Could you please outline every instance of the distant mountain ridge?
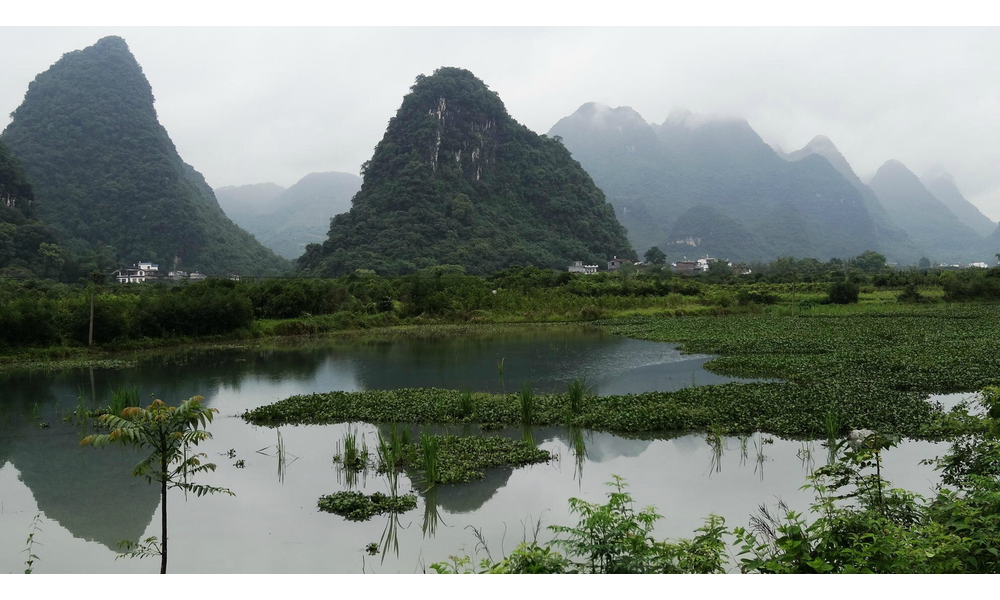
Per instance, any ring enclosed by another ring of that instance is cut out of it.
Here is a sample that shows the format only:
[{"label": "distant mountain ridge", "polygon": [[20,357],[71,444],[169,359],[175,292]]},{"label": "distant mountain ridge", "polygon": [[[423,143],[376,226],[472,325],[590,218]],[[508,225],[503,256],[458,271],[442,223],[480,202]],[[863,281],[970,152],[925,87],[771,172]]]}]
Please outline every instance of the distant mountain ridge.
[{"label": "distant mountain ridge", "polygon": [[572,259],[598,263],[614,255],[635,258],[635,254],[603,193],[560,142],[532,132],[511,117],[497,94],[467,70],[442,66],[430,76],[418,76],[370,159],[362,168],[363,183],[348,212],[334,217],[326,242],[309,246],[298,262],[304,274],[337,275],[367,268],[383,274],[400,274],[435,265],[456,264],[471,273],[484,274],[516,264],[565,269]]},{"label": "distant mountain ridge", "polygon": [[[587,103],[552,127],[549,136],[558,136],[605,192],[639,252],[656,244],[672,258],[713,254],[736,260],[765,260],[785,256],[828,258],[854,256],[868,249],[881,250],[878,228],[859,191],[822,156],[812,155],[791,162],[783,159],[742,119],[708,119],[683,110],[673,111],[661,125],[650,124],[631,108]],[[720,232],[730,232],[720,240]]]},{"label": "distant mountain ridge", "polygon": [[821,135],[817,135],[801,149],[787,154],[780,153],[786,160],[795,161],[814,154],[826,158],[828,162],[858,190],[875,225],[879,240],[880,250],[893,260],[905,264],[915,264],[924,253],[899,226],[895,224],[873,190],[862,182],[848,162],[828,137]]},{"label": "distant mountain ridge", "polygon": [[183,162],[165,129],[158,121],[151,86],[122,37],[103,38],[90,47],[65,54],[60,60],[35,78],[0,139],[22,163],[39,199],[39,215],[75,253],[104,251],[117,263],[151,260],[168,269],[173,267],[215,274],[279,274],[291,266],[225,217],[210,187],[194,168]]},{"label": "distant mountain ridge", "polygon": [[918,245],[926,251],[932,260],[951,262],[981,261],[985,257],[984,237],[963,222],[940,200],[925,187],[918,177],[897,160],[889,160],[881,166],[868,185],[874,191],[894,222],[899,224]]},{"label": "distant mountain ridge", "polygon": [[307,244],[324,242],[328,233],[331,217],[350,210],[351,199],[361,188],[361,178],[353,174],[334,172],[309,173],[288,189],[270,183],[221,188],[215,191],[225,212],[238,224],[252,234],[263,244],[285,258],[295,259],[302,255]]},{"label": "distant mountain ridge", "polygon": [[947,173],[939,173],[922,179],[924,186],[954,214],[960,221],[974,230],[982,236],[990,236],[999,225],[983,214],[978,208],[965,198],[958,188],[952,176]]}]

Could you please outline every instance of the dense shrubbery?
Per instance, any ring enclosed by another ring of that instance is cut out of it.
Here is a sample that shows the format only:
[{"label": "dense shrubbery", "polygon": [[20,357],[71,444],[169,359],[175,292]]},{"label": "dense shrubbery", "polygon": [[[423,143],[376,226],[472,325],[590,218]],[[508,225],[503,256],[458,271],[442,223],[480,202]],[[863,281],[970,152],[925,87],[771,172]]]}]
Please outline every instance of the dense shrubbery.
[{"label": "dense shrubbery", "polygon": [[831,303],[838,304],[850,304],[858,302],[860,287],[857,283],[848,280],[834,282],[830,284],[828,290],[828,299]]},{"label": "dense shrubbery", "polygon": [[[778,284],[768,280],[782,278],[711,275],[684,276],[656,267],[645,270],[579,275],[533,267],[513,267],[483,278],[466,274],[457,266],[436,266],[405,276],[386,278],[369,271],[358,271],[337,279],[290,278],[235,281],[219,279],[183,284],[104,285],[98,290],[94,305],[94,340],[99,344],[151,338],[208,336],[248,329],[247,335],[310,335],[342,330],[437,322],[449,323],[583,321],[651,313],[674,315],[780,312],[794,300],[797,310],[823,309],[822,302],[854,302],[860,293],[866,303],[927,302],[950,301],[1000,300],[1000,269],[953,271],[914,271],[893,273],[892,280],[917,294],[888,293],[880,283],[883,271],[867,274],[853,270],[846,281],[843,271],[835,271],[835,282],[792,280]],[[50,280],[0,280],[0,348],[86,343],[89,327],[89,286],[59,284]]]},{"label": "dense shrubbery", "polygon": [[[94,341],[101,344],[148,338],[186,337],[223,334],[251,326],[253,322],[252,302],[228,280],[211,280],[203,283],[172,287],[152,286],[115,287],[109,292],[96,295],[94,300]],[[62,343],[87,344],[90,324],[90,304],[88,290],[50,284],[38,287],[16,285],[0,293],[0,347],[11,348],[54,345]]]}]

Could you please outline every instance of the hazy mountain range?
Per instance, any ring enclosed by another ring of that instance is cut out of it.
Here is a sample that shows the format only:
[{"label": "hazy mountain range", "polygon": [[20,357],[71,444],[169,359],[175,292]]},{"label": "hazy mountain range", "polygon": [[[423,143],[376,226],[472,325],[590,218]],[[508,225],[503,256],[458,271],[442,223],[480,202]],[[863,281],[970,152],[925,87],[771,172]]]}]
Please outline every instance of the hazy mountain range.
[{"label": "hazy mountain range", "polygon": [[703,118],[686,111],[675,111],[662,124],[651,124],[631,108],[588,103],[553,126],[548,135],[559,136],[608,197],[638,252],[656,244],[672,258],[712,255],[738,260],[770,260],[779,256],[850,257],[869,249],[884,253],[891,261],[913,265],[922,255],[941,261],[981,261],[992,254],[982,232],[997,227],[962,197],[957,188],[934,184],[958,212],[978,221],[973,232],[954,213],[921,184],[908,178],[887,177],[896,170],[891,168],[870,186],[863,183],[831,141],[819,135],[803,148],[787,154],[768,146],[744,120]]},{"label": "hazy mountain range", "polygon": [[211,190],[201,175],[182,160],[156,114],[151,86],[122,38],[106,37],[86,49],[70,52],[35,78],[0,139],[0,271],[7,274],[75,277],[92,269],[141,260],[160,262],[161,266],[212,273],[277,274],[290,272],[292,258],[305,274],[328,276],[366,269],[394,275],[440,264],[460,265],[472,273],[487,273],[516,264],[563,269],[572,259],[601,264],[612,256],[633,257],[656,245],[672,259],[712,255],[739,261],[771,260],[780,256],[846,258],[872,249],[905,266],[925,257],[942,262],[991,261],[1000,249],[1000,228],[964,197],[951,175],[939,170],[919,178],[898,161],[888,160],[866,185],[831,141],[822,135],[790,154],[768,146],[744,119],[708,119],[680,109],[656,125],[629,108],[587,103],[540,136],[512,119],[496,92],[466,70],[448,67],[417,78],[359,177],[344,173],[311,173],[287,189],[270,182]]},{"label": "hazy mountain range", "polygon": [[302,255],[307,244],[324,242],[329,230],[330,220],[334,215],[348,211],[351,206],[351,199],[361,188],[361,178],[351,174],[334,172],[310,173],[287,189],[272,183],[266,183],[216,188],[215,193],[223,210],[237,224],[252,234],[263,244],[285,258],[295,259]]}]

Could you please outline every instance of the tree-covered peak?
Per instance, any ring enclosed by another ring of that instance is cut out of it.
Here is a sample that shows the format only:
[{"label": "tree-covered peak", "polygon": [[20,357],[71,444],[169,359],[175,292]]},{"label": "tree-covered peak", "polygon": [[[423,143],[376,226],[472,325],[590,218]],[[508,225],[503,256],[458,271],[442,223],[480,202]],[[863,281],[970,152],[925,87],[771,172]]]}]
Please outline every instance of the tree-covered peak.
[{"label": "tree-covered peak", "polygon": [[201,174],[182,160],[164,127],[158,122],[151,85],[123,39],[111,35],[84,49],[64,54],[55,64],[34,79],[1,138],[23,165],[39,201],[38,215],[76,255],[101,255],[92,261],[94,265],[123,264],[146,260],[189,271],[198,270],[212,274],[241,273],[279,273],[289,266],[226,218]]},{"label": "tree-covered peak", "polygon": [[363,182],[349,213],[334,217],[326,243],[309,247],[298,263],[310,274],[340,274],[362,268],[387,273],[403,273],[440,264],[458,264],[472,272],[487,273],[516,264],[563,268],[573,260],[602,261],[613,255],[635,256],[611,207],[585,171],[557,140],[538,135],[511,118],[498,95],[468,70],[444,66],[429,76],[419,76],[390,122],[370,161],[362,167]]}]

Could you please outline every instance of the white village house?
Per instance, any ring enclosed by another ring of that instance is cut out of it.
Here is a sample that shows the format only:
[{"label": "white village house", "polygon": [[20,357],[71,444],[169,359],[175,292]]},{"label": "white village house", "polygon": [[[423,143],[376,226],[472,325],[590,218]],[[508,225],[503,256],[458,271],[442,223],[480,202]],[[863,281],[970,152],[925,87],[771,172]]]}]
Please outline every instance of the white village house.
[{"label": "white village house", "polygon": [[581,261],[574,261],[568,268],[568,272],[572,273],[593,274],[598,272],[598,265],[586,265]]},{"label": "white village house", "polygon": [[618,259],[616,255],[610,260],[608,262],[608,271],[617,271],[622,265],[627,264],[632,264],[631,260],[626,258]]},{"label": "white village house", "polygon": [[[188,272],[177,270],[169,271],[165,278],[159,270],[158,264],[145,261],[140,261],[130,267],[114,271],[112,275],[118,283],[124,284],[137,283],[144,283],[148,281],[160,281],[169,280],[174,282],[184,280],[197,281],[207,279],[206,275],[199,272]],[[239,280],[239,275],[230,275],[231,279]]]},{"label": "white village house", "polygon": [[112,275],[118,283],[124,284],[131,283],[141,283],[145,282],[150,278],[155,278],[159,276],[158,265],[153,263],[141,261],[130,267],[114,271]]}]

